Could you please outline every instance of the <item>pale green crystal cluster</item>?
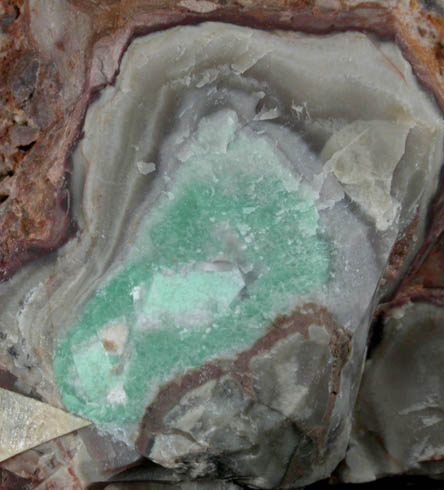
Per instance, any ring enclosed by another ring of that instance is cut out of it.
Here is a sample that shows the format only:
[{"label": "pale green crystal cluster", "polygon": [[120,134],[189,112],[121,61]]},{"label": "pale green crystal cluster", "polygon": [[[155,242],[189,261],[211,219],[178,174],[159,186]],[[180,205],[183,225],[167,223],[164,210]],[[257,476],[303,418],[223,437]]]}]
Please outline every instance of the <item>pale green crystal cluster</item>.
[{"label": "pale green crystal cluster", "polygon": [[291,165],[276,148],[272,140],[241,124],[233,110],[222,110],[202,119],[193,135],[177,150],[178,166],[173,175],[167,176],[169,183],[160,194],[157,204],[141,225],[139,234],[124,260],[86,304],[76,323],[59,342],[54,361],[55,375],[67,409],[99,423],[120,425],[138,419],[159,385],[185,369],[197,366],[211,359],[227,357],[249,346],[264,334],[277,315],[290,312],[298,297],[325,284],[329,276],[329,245],[320,233],[314,197],[291,170]]}]

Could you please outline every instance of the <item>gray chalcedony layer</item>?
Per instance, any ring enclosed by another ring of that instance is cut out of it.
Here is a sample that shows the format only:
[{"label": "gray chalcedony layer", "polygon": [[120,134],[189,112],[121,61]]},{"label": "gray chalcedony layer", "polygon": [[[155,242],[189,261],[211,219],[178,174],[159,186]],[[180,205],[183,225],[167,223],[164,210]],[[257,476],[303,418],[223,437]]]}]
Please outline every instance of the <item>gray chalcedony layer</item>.
[{"label": "gray chalcedony layer", "polygon": [[408,304],[392,312],[392,317],[385,322],[382,339],[366,364],[360,391],[354,411],[354,419],[350,446],[340,472],[342,478],[348,482],[360,482],[371,481],[384,476],[408,473],[442,477],[444,473],[444,385],[442,380],[444,371],[444,315],[442,308],[426,303]]}]

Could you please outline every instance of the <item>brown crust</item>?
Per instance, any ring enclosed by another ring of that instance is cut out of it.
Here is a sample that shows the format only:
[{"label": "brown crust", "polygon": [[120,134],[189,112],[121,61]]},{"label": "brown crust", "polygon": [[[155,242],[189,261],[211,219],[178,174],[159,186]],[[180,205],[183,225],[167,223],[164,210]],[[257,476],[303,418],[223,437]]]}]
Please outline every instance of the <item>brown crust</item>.
[{"label": "brown crust", "polygon": [[[314,324],[324,326],[330,334],[329,347],[334,360],[332,374],[332,389],[328,406],[324,417],[324,421],[328,420],[334,407],[335,398],[339,390],[340,378],[340,373],[350,354],[349,337],[344,330],[334,319],[327,309],[314,304],[307,304],[287,316],[279,316],[269,328],[267,333],[257,341],[251,348],[240,353],[232,360],[218,360],[208,362],[197,368],[187,371],[180,377],[162,387],[152,404],[148,406],[141,423],[136,447],[140,453],[148,457],[156,434],[168,432],[169,428],[164,425],[163,418],[171,409],[177,405],[185,394],[213,380],[219,379],[228,374],[236,380],[250,398],[257,400],[253,382],[253,375],[250,364],[252,358],[271,349],[277,342],[297,332],[301,334],[304,338],[308,338],[308,327]],[[327,426],[320,430],[314,429],[309,435],[314,438],[323,439],[326,435]]]},{"label": "brown crust", "polygon": [[[84,59],[66,64],[73,73],[64,79],[48,53],[43,53],[30,31],[30,15],[28,2],[0,1],[10,21],[17,13],[19,17],[4,28],[7,34],[0,80],[2,99],[0,106],[0,117],[4,122],[0,129],[0,203],[0,280],[6,280],[25,263],[56,249],[72,236],[75,229],[69,218],[67,179],[69,175],[68,157],[79,136],[85,112],[95,93],[106,84],[112,83],[118,72],[118,64],[126,47],[133,37],[175,25],[195,23],[210,20],[229,22],[266,29],[289,29],[322,34],[353,29],[371,32],[381,37],[397,40],[423,84],[433,92],[442,109],[444,107],[444,79],[440,70],[443,61],[444,51],[441,41],[444,37],[443,21],[436,14],[422,11],[419,1],[399,2],[391,9],[376,2],[349,2],[345,0],[242,0],[221,0],[214,3],[217,8],[207,13],[192,12],[173,0],[133,0],[98,2],[90,0],[65,0],[64,5],[90,18],[94,27],[83,41]],[[99,74],[92,53],[99,46],[109,47],[114,43],[114,49],[120,50],[113,66],[107,66],[108,74]],[[75,97],[75,102],[66,107],[63,98],[63,89],[71,82],[67,78],[85,79],[85,84]],[[27,145],[13,146],[19,140],[11,137],[17,125],[35,129],[34,133],[25,133],[33,140]],[[73,55],[68,33],[54,44],[54,53],[65,54],[68,59]],[[30,71],[22,75],[20,61],[24,59],[32,60],[24,65]],[[36,74],[32,70],[32,62],[37,67]],[[27,147],[33,142],[32,151]]]},{"label": "brown crust", "polygon": [[36,486],[36,482],[32,478],[28,478],[22,477],[12,472],[2,468],[0,468],[0,490],[30,490]]},{"label": "brown crust", "polygon": [[391,300],[381,305],[378,312],[386,312],[395,307],[401,306],[409,302],[427,302],[444,307],[444,191],[444,171],[442,171],[437,193],[431,204],[428,220],[426,236],[420,248]]},{"label": "brown crust", "polygon": [[399,273],[407,259],[411,246],[412,241],[419,223],[419,215],[417,214],[412,220],[404,235],[397,240],[390,253],[389,259],[383,276],[380,285],[384,287],[387,283],[392,284],[396,283]]}]

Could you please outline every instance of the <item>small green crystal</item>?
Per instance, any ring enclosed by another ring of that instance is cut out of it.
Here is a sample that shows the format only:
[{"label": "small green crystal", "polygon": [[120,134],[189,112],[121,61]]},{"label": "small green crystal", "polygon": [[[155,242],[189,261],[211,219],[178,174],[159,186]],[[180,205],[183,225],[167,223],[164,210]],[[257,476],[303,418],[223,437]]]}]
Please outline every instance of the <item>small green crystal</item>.
[{"label": "small green crystal", "polygon": [[[198,366],[210,359],[228,357],[246,348],[263,335],[277,315],[289,313],[300,295],[317,290],[329,280],[330,246],[321,235],[313,196],[292,172],[290,165],[268,137],[241,126],[234,112],[226,110],[202,119],[196,132],[178,153],[179,164],[170,185],[141,226],[141,230],[125,261],[104,280],[102,285],[86,304],[77,321],[59,340],[54,359],[55,376],[67,409],[100,424],[116,427],[137,421],[161,384],[185,369]],[[104,331],[117,324],[123,325],[128,334],[118,346],[104,340]]]}]

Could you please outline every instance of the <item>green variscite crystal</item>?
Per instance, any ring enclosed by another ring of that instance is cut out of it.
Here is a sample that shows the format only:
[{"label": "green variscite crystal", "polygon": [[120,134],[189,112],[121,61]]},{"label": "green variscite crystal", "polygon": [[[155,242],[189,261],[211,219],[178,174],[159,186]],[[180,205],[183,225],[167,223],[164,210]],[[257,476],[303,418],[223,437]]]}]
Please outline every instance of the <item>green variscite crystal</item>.
[{"label": "green variscite crystal", "polygon": [[189,141],[177,152],[178,164],[173,176],[140,227],[139,235],[124,260],[110,273],[84,306],[74,325],[59,338],[54,359],[55,377],[67,409],[99,424],[117,427],[137,421],[160,386],[176,374],[215,358],[226,358],[248,347],[265,333],[277,315],[289,313],[301,295],[315,291],[328,281],[330,257],[329,243],[321,234],[313,195],[291,170],[291,163],[281,154],[272,140],[241,125],[233,111],[222,111],[202,120]]}]

